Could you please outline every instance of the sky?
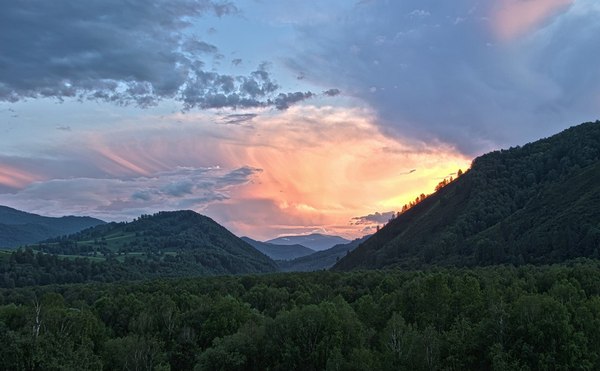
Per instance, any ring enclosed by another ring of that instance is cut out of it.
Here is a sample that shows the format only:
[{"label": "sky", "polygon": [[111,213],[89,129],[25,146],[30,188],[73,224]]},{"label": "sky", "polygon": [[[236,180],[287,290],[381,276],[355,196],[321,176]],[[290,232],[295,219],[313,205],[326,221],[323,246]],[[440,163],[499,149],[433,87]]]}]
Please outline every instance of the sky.
[{"label": "sky", "polygon": [[0,1],[0,204],[48,216],[87,215],[110,221],[129,221],[140,215],[165,210],[191,209],[209,216],[238,235],[264,240],[287,234],[330,233],[352,238],[368,234],[421,193],[430,194],[441,180],[469,167],[473,158],[487,152],[530,142],[600,116],[600,2],[593,0],[279,0],[133,0],[125,2],[118,0],[34,0],[26,1]]}]

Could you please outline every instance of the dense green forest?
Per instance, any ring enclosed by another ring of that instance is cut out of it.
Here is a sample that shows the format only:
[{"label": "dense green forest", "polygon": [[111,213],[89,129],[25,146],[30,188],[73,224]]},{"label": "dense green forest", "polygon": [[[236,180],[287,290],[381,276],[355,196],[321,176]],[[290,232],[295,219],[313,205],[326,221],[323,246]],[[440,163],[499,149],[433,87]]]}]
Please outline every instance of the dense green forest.
[{"label": "dense green forest", "polygon": [[497,264],[548,264],[578,257],[600,258],[600,120],[575,126],[549,138],[511,149],[492,152],[475,159],[470,170],[393,219],[376,234],[336,264],[335,269],[377,268],[396,266],[412,269],[431,265],[462,266]]},{"label": "dense green forest", "polygon": [[600,370],[600,261],[580,260],[557,266],[503,266],[469,269],[437,269],[425,271],[387,271],[298,273],[157,280],[134,283],[41,286],[0,291],[0,368],[14,370],[170,370],[453,370],[476,369],[513,370]]}]

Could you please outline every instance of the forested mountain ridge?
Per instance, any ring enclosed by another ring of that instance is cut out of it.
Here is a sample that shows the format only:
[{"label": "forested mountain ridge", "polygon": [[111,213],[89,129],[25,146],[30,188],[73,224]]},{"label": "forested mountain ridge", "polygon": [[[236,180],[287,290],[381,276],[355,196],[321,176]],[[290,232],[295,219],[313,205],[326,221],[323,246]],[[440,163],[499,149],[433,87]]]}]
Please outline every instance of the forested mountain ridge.
[{"label": "forested mountain ridge", "polygon": [[415,267],[430,265],[459,265],[551,263],[582,256],[598,258],[600,243],[600,120],[575,126],[551,137],[514,148],[492,152],[475,159],[470,170],[457,179],[392,220],[377,233],[334,266],[334,269],[378,268],[394,266]]},{"label": "forested mountain ridge", "polygon": [[277,270],[276,263],[209,218],[191,211],[174,211],[142,216],[134,221],[127,223],[110,223],[91,228],[69,236],[52,239],[15,252],[11,255],[0,256],[0,273],[4,274],[0,286],[8,287],[40,284],[127,280],[160,277],[236,274],[272,272]]},{"label": "forested mountain ridge", "polygon": [[106,223],[96,218],[71,216],[55,217],[47,217],[25,212],[4,206],[0,206],[0,247],[6,247],[10,248],[33,243],[50,238],[75,233],[85,229]]}]

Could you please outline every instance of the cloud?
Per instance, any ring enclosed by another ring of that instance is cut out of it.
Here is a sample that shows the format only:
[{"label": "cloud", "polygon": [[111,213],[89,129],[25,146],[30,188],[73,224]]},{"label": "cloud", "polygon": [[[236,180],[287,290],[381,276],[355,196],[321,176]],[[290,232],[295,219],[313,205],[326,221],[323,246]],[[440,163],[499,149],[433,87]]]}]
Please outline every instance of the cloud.
[{"label": "cloud", "polygon": [[242,64],[242,59],[240,58],[236,58],[232,60],[232,65],[236,66],[240,66],[238,65]]},{"label": "cloud", "polygon": [[574,2],[574,0],[531,0],[527,1],[515,0],[506,0],[497,3],[492,14],[492,18],[494,31],[499,38],[506,40],[510,40],[523,34],[541,22],[547,19],[551,15],[560,11]]},{"label": "cloud", "polygon": [[56,128],[57,130],[62,131],[70,131],[72,130],[70,126],[66,125],[58,125]]},{"label": "cloud", "polygon": [[251,113],[248,113],[244,114],[230,114],[223,117],[220,122],[224,124],[231,125],[239,125],[252,121],[259,114]]},{"label": "cloud", "polygon": [[355,225],[375,224],[379,224],[386,223],[391,219],[395,217],[396,214],[393,210],[388,212],[382,212],[384,213],[377,212],[363,216],[353,217],[351,223]]},{"label": "cloud", "polygon": [[53,179],[36,181],[15,192],[2,195],[2,202],[18,206],[27,210],[47,215],[92,215],[107,220],[123,220],[130,219],[144,213],[150,213],[161,210],[192,209],[202,210],[212,203],[229,199],[228,189],[245,184],[261,170],[247,167],[228,171],[215,168],[187,168],[181,167],[170,171],[158,172],[149,177],[117,178],[83,178]]},{"label": "cloud", "polygon": [[30,183],[39,177],[28,171],[20,169],[16,167],[5,164],[0,162],[0,186],[8,187],[10,189],[23,187],[25,185]]},{"label": "cloud", "polygon": [[[421,193],[431,193],[438,182],[434,178],[467,166],[471,159],[457,153],[451,147],[439,143],[429,144],[396,140],[385,135],[376,125],[376,118],[371,111],[359,107],[351,108],[328,106],[319,107],[306,104],[293,106],[282,112],[262,112],[252,118],[252,125],[207,125],[214,122],[214,114],[207,112],[177,113],[163,117],[146,115],[99,132],[93,127],[89,133],[82,128],[58,137],[55,144],[35,147],[38,152],[27,158],[0,156],[0,169],[8,168],[0,179],[0,203],[32,212],[51,215],[71,214],[121,220],[165,209],[193,209],[210,216],[239,235],[248,235],[261,239],[289,233],[307,233],[321,226],[347,237],[358,237],[363,226],[349,224],[353,216],[371,214],[376,210],[396,210]],[[404,174],[412,167],[420,170],[409,175]],[[1,184],[13,184],[4,191]],[[19,168],[22,176],[14,172]]]},{"label": "cloud", "polygon": [[274,99],[273,103],[277,109],[282,110],[288,109],[291,105],[302,101],[310,98],[314,96],[314,94],[310,92],[297,92],[295,93],[281,93]]},{"label": "cloud", "polygon": [[218,47],[193,36],[193,22],[204,16],[223,16],[237,13],[238,9],[229,1],[191,0],[173,0],[129,1],[125,4],[116,0],[90,0],[80,4],[65,0],[53,1],[34,0],[25,2],[10,2],[3,5],[0,15],[0,33],[3,37],[0,65],[0,101],[11,102],[47,97],[59,99],[100,100],[122,105],[152,106],[165,99],[179,100],[185,109],[268,107],[283,108],[278,103],[279,88],[263,64],[247,76],[228,75],[205,69],[204,57],[211,55],[217,60],[224,57],[218,53]]},{"label": "cloud", "polygon": [[454,145],[464,153],[473,156],[499,147],[521,144],[556,132],[574,124],[597,118],[600,114],[598,95],[600,72],[595,63],[600,55],[600,10],[595,0],[577,0],[569,8],[564,0],[544,3],[540,0],[510,2],[516,4],[530,4],[536,9],[534,20],[522,22],[527,26],[509,41],[498,37],[495,20],[500,0],[485,2],[469,0],[423,2],[418,0],[402,1],[375,1],[358,4],[346,13],[338,15],[339,22],[308,23],[300,26],[296,53],[288,59],[288,66],[297,73],[310,70],[309,82],[323,86],[337,86],[346,96],[358,98],[376,112],[379,124],[388,135],[430,142],[439,141]]},{"label": "cloud", "polygon": [[421,9],[415,9],[409,13],[410,16],[415,17],[426,17],[431,15],[432,14],[428,11]]},{"label": "cloud", "polygon": [[218,49],[216,46],[197,39],[187,39],[182,46],[184,51],[194,54],[195,53],[206,53],[213,54],[217,53]]},{"label": "cloud", "polygon": [[340,94],[342,92],[338,89],[332,88],[334,89],[330,89],[323,91],[323,94],[330,97],[336,96]]},{"label": "cloud", "polygon": [[180,197],[186,195],[193,194],[194,187],[193,183],[188,180],[181,180],[169,184],[162,188],[162,192],[167,195],[176,197]]}]

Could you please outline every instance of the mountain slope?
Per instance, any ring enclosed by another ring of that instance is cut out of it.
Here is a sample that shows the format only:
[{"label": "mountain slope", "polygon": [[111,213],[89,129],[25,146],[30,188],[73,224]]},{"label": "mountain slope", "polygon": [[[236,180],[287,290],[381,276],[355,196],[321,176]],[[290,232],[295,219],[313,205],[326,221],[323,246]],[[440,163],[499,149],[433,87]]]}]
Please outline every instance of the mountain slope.
[{"label": "mountain slope", "polygon": [[315,253],[315,251],[304,246],[296,244],[292,245],[280,245],[257,241],[247,237],[241,237],[242,240],[269,257],[274,260],[289,260],[309,255]]},{"label": "mountain slope", "polygon": [[354,240],[346,244],[338,244],[329,249],[316,252],[312,254],[287,261],[279,261],[277,262],[281,270],[285,272],[304,272],[330,269],[336,262],[369,238],[371,236],[369,235]]},{"label": "mountain slope", "polygon": [[469,265],[511,263],[551,263],[582,256],[597,257],[600,243],[600,123],[596,121],[570,128],[554,136],[519,147],[489,153],[474,160],[471,169],[462,176],[393,220],[372,237],[339,262],[333,269],[377,268],[394,266],[407,267],[419,267],[430,264],[449,265]]},{"label": "mountain slope", "polygon": [[338,236],[325,235],[317,233],[314,233],[309,235],[285,236],[266,241],[266,243],[281,245],[293,245],[298,244],[309,248],[313,250],[319,251],[328,249],[338,244],[345,244],[351,241]]},{"label": "mountain slope", "polygon": [[46,217],[21,211],[4,206],[0,206],[0,247],[16,247],[21,245],[33,243],[53,237],[72,234],[85,229],[106,223],[96,218],[86,217],[66,216],[57,218],[53,217]]},{"label": "mountain slope", "polygon": [[[53,238],[31,247],[35,250],[29,253],[25,250],[16,252],[13,260],[17,263],[22,262],[41,267],[30,274],[46,273],[54,274],[58,271],[64,271],[63,276],[56,278],[57,283],[65,282],[82,282],[90,280],[112,281],[123,279],[138,279],[158,277],[236,274],[272,272],[278,270],[275,262],[255,249],[209,218],[191,211],[177,211],[173,212],[162,212],[152,215],[144,215],[130,223],[109,223],[85,230],[67,237]],[[57,256],[66,256],[70,262],[50,259],[50,255]]]}]

